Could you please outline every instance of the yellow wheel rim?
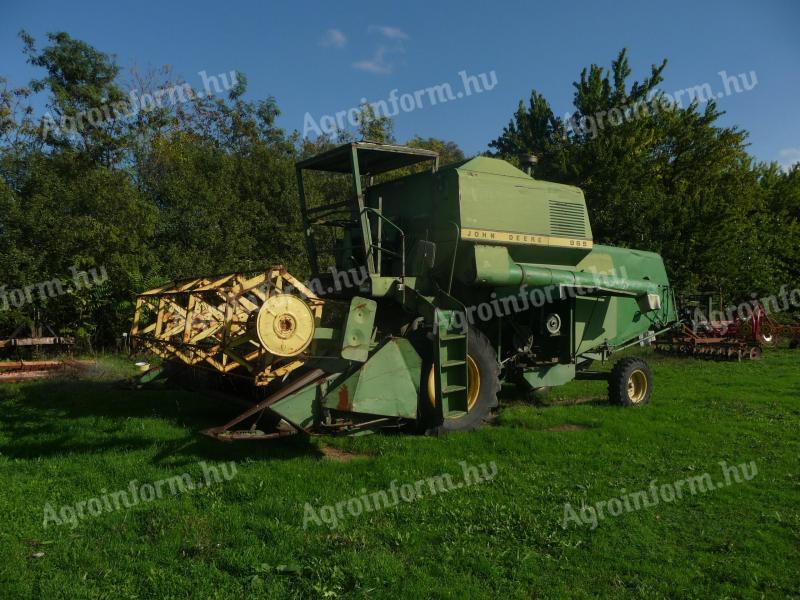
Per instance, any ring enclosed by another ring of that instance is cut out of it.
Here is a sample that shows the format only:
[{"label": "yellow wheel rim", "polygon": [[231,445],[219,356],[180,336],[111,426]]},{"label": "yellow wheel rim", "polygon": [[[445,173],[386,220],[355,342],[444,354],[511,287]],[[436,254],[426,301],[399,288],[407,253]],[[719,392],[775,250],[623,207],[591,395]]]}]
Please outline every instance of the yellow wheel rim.
[{"label": "yellow wheel rim", "polygon": [[648,385],[647,378],[644,372],[640,370],[635,370],[629,377],[627,385],[628,395],[632,403],[637,404],[641,403],[646,396],[648,389]]},{"label": "yellow wheel rim", "polygon": [[267,299],[258,312],[256,325],[257,335],[262,345],[273,355],[285,357],[295,356],[307,348],[311,342],[315,331],[315,319],[312,310],[300,297],[283,293],[274,295]]},{"label": "yellow wheel rim", "polygon": [[[480,387],[481,383],[479,370],[475,361],[471,356],[467,356],[468,376],[468,412],[472,410],[476,403],[480,392]],[[432,406],[436,407],[435,378],[435,368],[431,365],[427,385],[427,390],[430,402]],[[453,418],[458,418],[465,415],[461,415]]]}]

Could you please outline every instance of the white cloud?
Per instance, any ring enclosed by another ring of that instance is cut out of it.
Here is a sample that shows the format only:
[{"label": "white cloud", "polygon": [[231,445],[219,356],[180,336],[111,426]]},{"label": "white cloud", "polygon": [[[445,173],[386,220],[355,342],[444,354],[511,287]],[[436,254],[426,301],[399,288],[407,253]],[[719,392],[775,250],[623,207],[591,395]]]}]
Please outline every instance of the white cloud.
[{"label": "white cloud", "polygon": [[324,36],[320,41],[320,45],[324,47],[328,47],[343,48],[347,43],[347,37],[340,29],[331,28],[326,31]]},{"label": "white cloud", "polygon": [[387,48],[381,45],[377,50],[374,56],[370,59],[359,61],[353,64],[353,67],[359,70],[377,74],[389,74],[392,70],[392,65],[385,61],[385,56]]},{"label": "white cloud", "polygon": [[371,25],[367,28],[369,33],[377,33],[389,39],[396,40],[405,40],[409,38],[408,34],[396,27],[388,26]]},{"label": "white cloud", "polygon": [[370,25],[368,28],[368,33],[381,35],[386,41],[378,46],[372,58],[363,60],[353,63],[353,68],[375,74],[387,74],[391,73],[393,69],[393,64],[387,58],[387,56],[395,55],[400,55],[405,53],[404,41],[409,39],[409,35],[397,27],[377,25]]},{"label": "white cloud", "polygon": [[795,148],[787,148],[780,150],[778,154],[780,158],[779,162],[784,170],[788,171],[793,164],[800,162],[800,147]]}]

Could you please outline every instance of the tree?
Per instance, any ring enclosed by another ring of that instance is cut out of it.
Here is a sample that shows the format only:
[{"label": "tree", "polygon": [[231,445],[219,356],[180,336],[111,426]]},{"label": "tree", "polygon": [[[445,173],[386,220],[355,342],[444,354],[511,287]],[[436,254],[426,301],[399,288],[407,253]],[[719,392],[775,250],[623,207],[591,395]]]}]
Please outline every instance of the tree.
[{"label": "tree", "polygon": [[466,157],[461,149],[455,142],[442,140],[435,138],[423,138],[417,135],[407,142],[407,146],[436,151],[439,155],[439,164],[443,166],[449,164],[464,161]]},{"label": "tree", "polygon": [[82,41],[73,39],[65,32],[52,33],[47,36],[51,44],[42,50],[37,52],[34,38],[23,30],[20,35],[24,45],[24,51],[30,64],[45,70],[45,77],[31,81],[30,87],[35,92],[47,91],[49,95],[48,111],[41,123],[43,137],[50,146],[61,149],[80,149],[89,159],[113,166],[120,158],[128,141],[123,134],[124,127],[122,118],[132,110],[128,98],[116,82],[120,70],[112,58]]}]

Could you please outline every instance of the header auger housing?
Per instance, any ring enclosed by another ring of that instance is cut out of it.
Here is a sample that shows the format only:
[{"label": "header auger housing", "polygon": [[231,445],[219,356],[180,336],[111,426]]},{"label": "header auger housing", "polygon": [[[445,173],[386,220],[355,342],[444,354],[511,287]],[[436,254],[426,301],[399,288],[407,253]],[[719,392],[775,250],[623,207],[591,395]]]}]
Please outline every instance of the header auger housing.
[{"label": "header auger housing", "polygon": [[[434,151],[357,141],[297,163],[300,203],[312,281],[304,284],[276,266],[260,274],[234,274],[189,280],[140,294],[131,336],[135,343],[162,356],[168,364],[202,368],[235,385],[241,398],[249,398],[249,410],[224,426],[205,432],[219,439],[260,439],[300,432],[361,433],[389,427],[431,432],[475,429],[497,406],[501,380],[513,380],[534,389],[563,384],[577,377],[607,378],[585,370],[593,360],[605,360],[610,354],[670,329],[677,321],[674,300],[661,258],[656,254],[595,244],[582,192],[575,187],[539,181],[499,159],[478,157],[440,168]],[[645,405],[652,391],[652,376],[644,361],[628,359],[620,362],[608,381],[612,400],[625,405]],[[309,191],[305,184],[316,171],[348,177],[351,191],[331,201]],[[392,180],[386,174],[397,169],[418,171]]]}]

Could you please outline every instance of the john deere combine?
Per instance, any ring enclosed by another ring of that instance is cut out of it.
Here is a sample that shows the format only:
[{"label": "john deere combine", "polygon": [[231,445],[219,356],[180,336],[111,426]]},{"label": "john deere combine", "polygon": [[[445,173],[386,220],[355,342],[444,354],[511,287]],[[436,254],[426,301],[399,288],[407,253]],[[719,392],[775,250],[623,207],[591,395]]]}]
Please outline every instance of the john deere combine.
[{"label": "john deere combine", "polygon": [[[583,194],[574,187],[540,181],[499,159],[480,157],[439,168],[437,153],[413,148],[360,142],[347,144],[296,164],[307,251],[313,278],[304,284],[277,265],[258,273],[238,273],[182,281],[139,295],[131,336],[136,345],[160,355],[172,369],[176,364],[221,382],[249,405],[247,410],[227,424],[204,432],[221,440],[270,438],[302,432],[364,433],[388,427],[433,432],[474,429],[497,407],[501,381],[515,382],[536,389],[563,384],[575,378],[608,378],[610,401],[625,405],[647,404],[654,384],[646,362],[631,357],[618,361],[610,376],[589,371],[591,363],[667,330],[678,320],[662,260],[657,254],[594,244]],[[351,191],[332,202],[309,196],[303,182],[315,171],[349,177]],[[392,180],[391,170],[418,171]]]}]

